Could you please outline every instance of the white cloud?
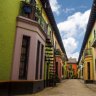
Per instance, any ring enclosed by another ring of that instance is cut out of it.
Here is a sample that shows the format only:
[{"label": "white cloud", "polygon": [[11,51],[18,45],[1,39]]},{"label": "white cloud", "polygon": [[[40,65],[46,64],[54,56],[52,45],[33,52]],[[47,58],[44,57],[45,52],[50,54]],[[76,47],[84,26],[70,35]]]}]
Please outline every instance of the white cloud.
[{"label": "white cloud", "polygon": [[66,52],[70,54],[71,53],[72,53],[76,50],[78,43],[74,38],[70,37],[66,39],[63,39],[63,42]]},{"label": "white cloud", "polygon": [[67,20],[59,23],[58,26],[60,32],[63,40],[64,45],[68,58],[73,57],[73,58],[77,58],[78,60],[79,52],[76,50],[78,49],[78,45],[82,39],[82,38],[84,35],[86,28],[90,12],[90,10],[86,10],[88,11],[83,12],[85,13],[77,12],[74,14],[68,17]]},{"label": "white cloud", "polygon": [[76,38],[70,37],[66,39],[63,39],[63,43],[67,54],[68,58],[73,57],[71,58],[76,58],[78,61],[79,53],[80,52],[75,52],[78,46],[78,42],[74,39]]},{"label": "white cloud", "polygon": [[59,14],[59,10],[61,6],[58,4],[57,0],[49,0],[50,2],[51,7],[53,12],[57,14],[58,15]]},{"label": "white cloud", "polygon": [[73,8],[66,8],[62,10],[65,12],[63,13],[71,13],[76,10]]},{"label": "white cloud", "polygon": [[79,52],[76,52],[72,54],[67,54],[69,58],[72,57],[72,58],[76,58],[76,60],[78,60],[79,54]]},{"label": "white cloud", "polygon": [[64,37],[62,38],[73,37],[71,36],[75,37],[79,34],[80,34],[84,35],[84,31],[85,31],[89,16],[90,12],[90,10],[86,10],[88,11],[83,12],[85,13],[77,12],[71,16],[68,17],[66,21],[60,22],[58,25],[59,31],[60,29],[61,35]]}]

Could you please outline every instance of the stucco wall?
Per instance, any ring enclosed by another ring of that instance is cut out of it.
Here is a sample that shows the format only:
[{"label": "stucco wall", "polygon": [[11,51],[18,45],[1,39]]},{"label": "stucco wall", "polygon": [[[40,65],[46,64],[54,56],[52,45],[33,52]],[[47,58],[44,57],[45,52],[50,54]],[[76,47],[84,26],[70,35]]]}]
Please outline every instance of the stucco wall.
[{"label": "stucco wall", "polygon": [[[95,70],[95,57],[96,59],[95,55],[95,51],[93,47],[92,48],[92,43],[94,39],[94,29],[96,32],[96,24],[95,22],[91,31],[91,33],[88,40],[86,44],[86,47],[84,48],[91,48],[92,52],[92,57],[88,56],[90,57],[85,58],[85,63],[90,62],[90,70],[91,80],[95,80],[96,80],[95,77],[96,79],[96,77],[95,73],[96,75]],[[84,69],[84,79],[88,80],[86,79],[88,79],[87,76],[88,75],[87,70],[87,64],[84,64],[85,68]],[[91,45],[89,43],[90,41]]]},{"label": "stucco wall", "polygon": [[0,0],[0,5],[1,3],[0,8],[0,81],[5,80],[9,80],[10,78],[11,68],[12,60],[13,50],[14,44],[14,40],[16,28],[16,18],[19,13],[20,3],[21,0]]},{"label": "stucco wall", "polygon": [[[94,76],[94,80],[96,80],[96,66],[95,62],[96,56],[96,48],[93,48],[92,53],[93,51],[93,64]],[[94,39],[93,40],[94,37],[94,29],[96,33],[96,21],[93,27],[93,29],[91,33],[92,37],[92,42]]]},{"label": "stucco wall", "polygon": [[[30,36],[30,43],[29,54],[28,67],[28,71],[27,80],[35,81],[35,76],[36,66],[36,62],[37,54],[36,56],[37,52],[37,45],[38,39],[41,43],[42,44],[43,44],[45,48],[45,43],[46,39],[44,35],[43,36],[43,32],[41,32],[40,28],[39,28],[37,23],[33,21],[23,17],[18,17],[19,19],[17,21],[17,26],[16,39],[15,46],[14,55],[12,73],[12,80],[18,80],[19,73],[20,61],[21,51],[22,41],[23,35],[28,36]],[[44,71],[44,57],[43,58],[43,64],[42,71]],[[40,80],[40,70],[38,72],[39,74],[38,75],[39,79],[37,80]],[[44,76],[44,72],[42,72],[42,80]],[[40,69],[40,63],[39,61],[39,66],[38,66],[39,68],[37,69]],[[44,56],[44,54],[42,55]]]},{"label": "stucco wall", "polygon": [[[1,81],[6,80],[10,80],[11,76],[11,70],[12,64],[14,44],[16,31],[16,18],[19,14],[20,10],[20,1],[23,1],[21,0],[0,0],[0,5],[1,3],[0,8],[0,79]],[[35,1],[39,1],[41,0],[37,0]]]},{"label": "stucco wall", "polygon": [[56,56],[56,62],[58,62],[58,76],[61,81],[62,78],[62,60],[60,56]]},{"label": "stucco wall", "polygon": [[84,80],[88,80],[88,65],[87,67],[88,64],[86,63],[90,62],[90,80],[93,80],[94,76],[93,73],[94,75],[93,70],[93,64],[92,57],[90,58],[91,57],[87,58],[86,57],[84,64]]}]

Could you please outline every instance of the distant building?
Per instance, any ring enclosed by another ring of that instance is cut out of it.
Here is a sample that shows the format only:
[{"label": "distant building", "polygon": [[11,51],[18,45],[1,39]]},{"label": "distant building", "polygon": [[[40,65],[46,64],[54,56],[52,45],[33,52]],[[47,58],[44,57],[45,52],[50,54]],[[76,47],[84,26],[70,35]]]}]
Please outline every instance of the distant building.
[{"label": "distant building", "polygon": [[68,79],[72,79],[77,78],[77,63],[76,58],[69,58],[66,66],[67,68],[67,77]]}]

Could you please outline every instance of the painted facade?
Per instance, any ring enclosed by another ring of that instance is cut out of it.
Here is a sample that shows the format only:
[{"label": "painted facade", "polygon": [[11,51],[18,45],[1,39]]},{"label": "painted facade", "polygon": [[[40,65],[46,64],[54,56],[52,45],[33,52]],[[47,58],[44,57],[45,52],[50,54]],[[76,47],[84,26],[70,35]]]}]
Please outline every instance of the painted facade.
[{"label": "painted facade", "polygon": [[55,70],[57,82],[60,82],[62,80],[63,72],[64,71],[63,68],[63,64],[62,55],[59,49],[56,49],[55,52]]},{"label": "painted facade", "polygon": [[[0,90],[5,93],[9,93],[12,92],[16,93],[20,89],[22,94],[27,87],[29,93],[30,92],[36,92],[42,90],[44,87],[56,85],[56,80],[55,82],[56,76],[56,62],[59,62],[58,71],[59,75],[57,76],[61,79],[63,77],[63,73],[62,71],[63,63],[61,62],[65,62],[67,59],[66,53],[60,36],[56,23],[54,19],[52,11],[50,7],[49,1],[45,0],[46,1],[38,0],[24,0],[26,1],[17,0],[13,1],[11,0],[9,1],[0,1],[1,4],[0,9],[1,14],[0,19],[0,37],[1,35],[0,42],[1,46],[0,47]],[[59,56],[55,55],[55,50],[56,50],[59,49],[62,55]],[[63,55],[66,59],[62,60]],[[6,6],[6,7],[3,6],[7,5]]]},{"label": "painted facade", "polygon": [[69,58],[66,66],[67,68],[67,78],[70,79],[76,79],[77,77],[77,62],[75,58]]},{"label": "painted facade", "polygon": [[78,63],[79,64],[78,67],[78,78],[84,79],[85,83],[92,83],[96,81],[96,69],[95,65],[96,67],[95,63],[96,65],[96,61],[95,57],[96,59],[95,55],[96,51],[95,53],[95,45],[94,47],[95,42],[94,44],[95,37],[96,31],[95,33],[96,27],[96,23],[95,19],[94,14],[96,14],[96,6],[94,6],[96,3],[96,1],[94,1],[93,4],[91,11],[90,16],[88,23],[87,30],[86,28],[86,33],[84,39],[81,50]]},{"label": "painted facade", "polygon": [[96,21],[95,21],[93,33],[94,35],[92,36],[94,36],[92,40],[92,44],[94,55],[93,53],[94,58],[93,65],[94,63],[93,68],[94,71],[93,72],[94,82],[96,82],[96,30],[95,32],[96,28]]},{"label": "painted facade", "polygon": [[67,61],[65,61],[63,65],[64,71],[63,78],[66,79],[67,79]]}]

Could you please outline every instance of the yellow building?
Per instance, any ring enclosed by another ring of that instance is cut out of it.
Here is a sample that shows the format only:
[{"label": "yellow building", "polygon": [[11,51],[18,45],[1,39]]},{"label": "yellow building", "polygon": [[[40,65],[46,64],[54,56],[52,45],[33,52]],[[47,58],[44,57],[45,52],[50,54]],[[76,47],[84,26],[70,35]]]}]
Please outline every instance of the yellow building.
[{"label": "yellow building", "polygon": [[96,82],[96,20],[95,23],[93,27],[93,33],[92,31],[93,36],[92,39],[92,43],[93,51],[92,49],[93,53],[93,74],[95,84]]},{"label": "yellow building", "polygon": [[95,53],[96,55],[95,48],[95,43],[94,39],[95,41],[96,29],[96,20],[95,22],[96,16],[95,18],[96,10],[96,1],[94,0],[90,15],[86,31],[82,46],[79,57],[78,64],[79,68],[78,66],[78,78],[80,78],[84,79],[85,83],[92,83],[96,81],[96,67],[95,62],[96,64],[96,60]]}]

